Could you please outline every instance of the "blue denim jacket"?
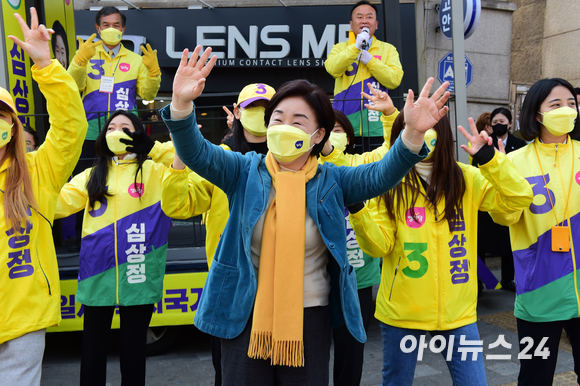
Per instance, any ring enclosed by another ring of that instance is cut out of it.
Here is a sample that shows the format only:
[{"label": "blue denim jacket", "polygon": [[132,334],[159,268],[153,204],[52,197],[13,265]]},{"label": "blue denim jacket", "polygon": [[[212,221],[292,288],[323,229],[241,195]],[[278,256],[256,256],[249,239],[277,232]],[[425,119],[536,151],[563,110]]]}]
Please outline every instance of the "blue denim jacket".
[{"label": "blue denim jacket", "polygon": [[[194,112],[183,120],[170,120],[170,105],[161,110],[161,115],[172,134],[177,154],[188,167],[223,190],[228,196],[230,217],[222,235],[195,315],[194,324],[202,331],[221,338],[233,339],[243,331],[253,309],[257,287],[257,276],[251,259],[251,240],[254,227],[267,207],[271,184],[271,177],[266,167],[265,156],[252,152],[245,155],[225,150],[206,141],[198,130]],[[339,326],[344,322],[354,338],[361,342],[366,340],[358,298],[356,276],[346,254],[346,235],[344,225],[344,207],[359,202],[381,195],[396,185],[409,171],[418,162],[429,153],[425,144],[419,155],[409,151],[398,138],[394,145],[381,162],[355,167],[340,167],[327,163],[319,166],[315,176],[306,185],[306,202],[309,215],[317,226],[330,254],[327,268],[331,278],[330,306],[332,326]]]}]

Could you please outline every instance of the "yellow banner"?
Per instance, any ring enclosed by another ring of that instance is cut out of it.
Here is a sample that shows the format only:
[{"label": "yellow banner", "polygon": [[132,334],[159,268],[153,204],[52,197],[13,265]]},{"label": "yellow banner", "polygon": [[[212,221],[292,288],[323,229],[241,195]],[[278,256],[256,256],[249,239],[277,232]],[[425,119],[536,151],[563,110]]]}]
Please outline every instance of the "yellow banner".
[{"label": "yellow banner", "polygon": [[25,126],[35,125],[32,117],[24,117],[21,115],[35,114],[31,72],[31,66],[29,57],[11,40],[7,38],[10,34],[24,40],[23,34],[14,14],[17,13],[26,21],[27,20],[26,11],[24,0],[2,0],[2,15],[4,27],[4,39],[6,50],[6,62],[8,77],[8,90],[13,96],[20,119]]},{"label": "yellow banner", "polygon": [[[165,274],[162,299],[155,305],[150,326],[189,325],[193,322],[208,272],[197,273]],[[83,329],[83,306],[75,300],[77,285],[77,280],[61,280],[61,306],[62,320],[59,326],[48,328],[47,332],[79,331]],[[119,312],[117,308],[113,317],[112,327],[118,329],[120,325]]]}]

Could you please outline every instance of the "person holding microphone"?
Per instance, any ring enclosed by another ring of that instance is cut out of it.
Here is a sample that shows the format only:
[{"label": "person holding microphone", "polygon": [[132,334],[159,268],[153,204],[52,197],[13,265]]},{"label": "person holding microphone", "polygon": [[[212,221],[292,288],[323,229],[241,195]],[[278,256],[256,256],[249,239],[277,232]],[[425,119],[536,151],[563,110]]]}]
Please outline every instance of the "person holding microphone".
[{"label": "person holding microphone", "polygon": [[353,125],[357,137],[367,136],[376,137],[382,137],[383,129],[380,119],[380,112],[366,108],[361,97],[361,91],[371,95],[368,83],[374,88],[384,91],[397,88],[402,81],[403,71],[396,48],[390,44],[379,40],[373,35],[378,27],[376,7],[366,0],[361,0],[353,6],[351,13],[349,40],[335,45],[329,54],[325,64],[326,71],[335,78],[335,84],[333,108],[346,114]]}]

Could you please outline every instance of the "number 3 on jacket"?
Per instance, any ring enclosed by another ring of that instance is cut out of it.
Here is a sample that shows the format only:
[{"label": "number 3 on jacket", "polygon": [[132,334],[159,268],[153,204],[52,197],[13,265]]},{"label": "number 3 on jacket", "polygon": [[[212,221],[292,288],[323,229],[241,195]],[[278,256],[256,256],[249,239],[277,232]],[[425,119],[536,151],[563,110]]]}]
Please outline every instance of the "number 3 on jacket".
[{"label": "number 3 on jacket", "polygon": [[411,278],[420,278],[425,275],[428,269],[428,260],[421,254],[427,250],[427,243],[404,243],[404,250],[406,251],[411,250],[412,252],[406,258],[411,262],[418,262],[420,266],[416,269],[412,269],[410,265],[404,268],[402,271],[405,275]]}]

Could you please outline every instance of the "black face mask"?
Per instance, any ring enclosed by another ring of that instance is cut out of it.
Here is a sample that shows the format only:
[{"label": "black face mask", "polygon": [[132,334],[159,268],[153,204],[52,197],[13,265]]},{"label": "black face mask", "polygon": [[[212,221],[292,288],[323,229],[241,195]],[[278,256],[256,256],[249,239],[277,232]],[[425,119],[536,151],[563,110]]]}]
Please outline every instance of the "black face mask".
[{"label": "black face mask", "polygon": [[492,126],[494,136],[500,137],[506,134],[508,130],[508,126],[504,124],[499,124],[499,123]]}]

